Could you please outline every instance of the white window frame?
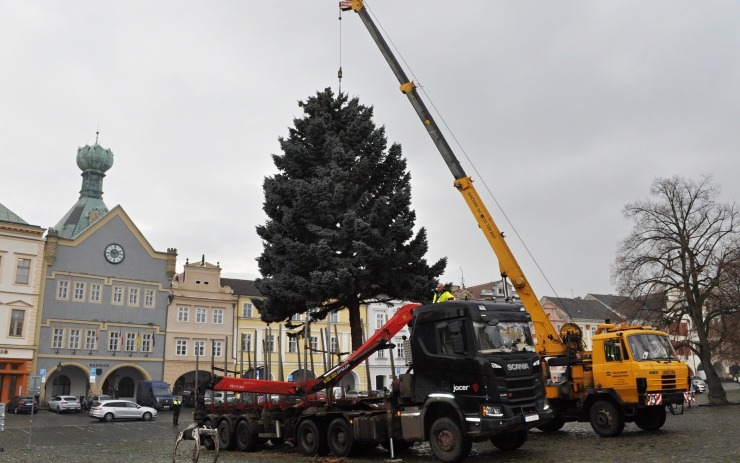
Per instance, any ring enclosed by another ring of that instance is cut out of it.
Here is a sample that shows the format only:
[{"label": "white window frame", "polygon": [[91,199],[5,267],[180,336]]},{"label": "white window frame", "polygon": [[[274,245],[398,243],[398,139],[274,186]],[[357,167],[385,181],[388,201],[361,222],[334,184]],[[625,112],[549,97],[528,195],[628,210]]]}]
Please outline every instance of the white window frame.
[{"label": "white window frame", "polygon": [[57,280],[56,300],[69,300],[70,286],[70,280]]},{"label": "white window frame", "polygon": [[[25,321],[26,310],[17,308],[11,308],[10,313],[10,321],[8,333],[8,337],[23,337]],[[20,314],[20,316],[16,316],[16,314]]]},{"label": "white window frame", "polygon": [[125,337],[125,351],[128,352],[135,352],[136,350],[136,332],[126,332]]},{"label": "white window frame", "polygon": [[155,297],[155,291],[152,289],[145,289],[144,292],[144,307],[147,308],[154,308],[155,304],[154,305]]},{"label": "white window frame", "polygon": [[89,329],[85,331],[85,350],[92,351],[97,349],[97,343],[98,339],[97,330],[89,330]]},{"label": "white window frame", "polygon": [[223,324],[224,322],[224,309],[222,308],[215,308],[213,309],[212,318],[212,323],[215,324]]},{"label": "white window frame", "polygon": [[139,288],[137,287],[129,287],[128,290],[128,306],[137,307],[139,306]]},{"label": "white window frame", "polygon": [[108,350],[113,352],[120,351],[121,345],[121,331],[108,331]]},{"label": "white window frame", "polygon": [[380,329],[387,321],[387,314],[383,312],[378,312],[380,313],[376,313],[376,329]]},{"label": "white window frame", "polygon": [[71,349],[76,350],[80,349],[80,344],[81,330],[77,328],[70,328],[68,336],[68,348]]},{"label": "white window frame", "polygon": [[252,339],[252,333],[248,332],[242,332],[241,334],[241,338],[240,347],[242,352],[244,352],[251,351]]},{"label": "white window frame", "polygon": [[102,284],[98,283],[90,283],[90,290],[89,303],[102,303]]},{"label": "white window frame", "polygon": [[73,301],[82,302],[86,301],[86,282],[74,281],[73,284],[72,299]]},{"label": "white window frame", "polygon": [[330,339],[330,349],[329,349],[332,354],[336,354],[340,352],[341,351],[339,343],[338,338],[334,336],[331,336]]},{"label": "white window frame", "polygon": [[195,323],[206,323],[207,317],[207,308],[203,307],[196,307],[195,310]]},{"label": "white window frame", "polygon": [[404,359],[405,355],[403,345],[404,347],[404,342],[402,337],[396,337],[393,342],[396,346],[395,351],[397,360],[398,359]]},{"label": "white window frame", "polygon": [[30,257],[18,257],[16,263],[16,271],[14,281],[15,285],[29,286],[31,283],[31,270],[33,262]]},{"label": "white window frame", "polygon": [[223,353],[223,341],[219,340],[213,340],[212,343],[212,348],[213,356],[216,357],[222,357]]},{"label": "white window frame", "polygon": [[52,332],[51,347],[53,349],[62,349],[64,346],[64,342],[65,328],[53,328]]},{"label": "white window frame", "polygon": [[[141,351],[144,352],[152,352],[153,348],[153,334],[151,333],[143,333],[141,336]],[[187,352],[187,349],[185,349],[185,352]]]},{"label": "white window frame", "polygon": [[252,318],[253,316],[253,304],[250,302],[245,302],[242,304],[241,317],[244,318]]},{"label": "white window frame", "polygon": [[176,356],[187,356],[188,341],[183,339],[180,339],[176,340]]},{"label": "white window frame", "polygon": [[189,322],[189,307],[187,306],[178,306],[177,321],[185,323]]},{"label": "white window frame", "polygon": [[298,342],[297,338],[292,336],[288,336],[287,338],[288,342],[288,353],[297,353],[298,351]]},{"label": "white window frame", "polygon": [[115,285],[112,287],[111,300],[111,305],[123,306],[124,302],[123,299],[125,292],[125,287],[120,285]]},{"label": "white window frame", "polygon": [[206,341],[204,340],[194,340],[194,348],[193,355],[197,357],[205,357],[206,353]]}]

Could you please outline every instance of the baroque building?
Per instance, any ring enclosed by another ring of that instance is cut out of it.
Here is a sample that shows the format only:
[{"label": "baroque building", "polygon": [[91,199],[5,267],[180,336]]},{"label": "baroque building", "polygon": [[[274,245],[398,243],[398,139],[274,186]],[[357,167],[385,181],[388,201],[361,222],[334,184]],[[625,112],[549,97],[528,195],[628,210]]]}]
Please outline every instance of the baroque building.
[{"label": "baroque building", "polygon": [[65,394],[81,396],[91,393],[104,393],[132,399],[138,380],[162,379],[165,342],[166,316],[170,282],[175,270],[177,254],[175,248],[162,252],[154,249],[120,205],[109,210],[103,200],[103,178],[113,164],[113,152],[98,145],[97,140],[94,144],[78,148],[76,162],[82,172],[82,187],[77,202],[47,234],[44,256],[44,284],[41,291],[41,314],[38,332],[38,372],[42,379],[41,402],[45,403],[54,395]]},{"label": "baroque building", "polygon": [[37,352],[36,333],[40,289],[42,281],[42,266],[44,245],[43,236],[45,229],[29,224],[0,203],[0,402],[5,402],[18,395],[36,394],[35,388],[40,384],[32,385],[30,380],[33,375],[34,368],[33,363]]}]

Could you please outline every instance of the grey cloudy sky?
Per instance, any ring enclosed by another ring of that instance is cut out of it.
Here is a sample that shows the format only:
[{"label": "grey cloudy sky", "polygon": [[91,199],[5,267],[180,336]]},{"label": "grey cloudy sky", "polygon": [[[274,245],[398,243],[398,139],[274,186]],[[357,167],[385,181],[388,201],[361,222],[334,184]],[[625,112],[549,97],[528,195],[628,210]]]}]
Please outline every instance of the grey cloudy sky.
[{"label": "grey cloudy sky", "polygon": [[[253,279],[259,276],[255,259],[263,250],[254,228],[264,222],[262,180],[276,172],[271,157],[295,116],[302,115],[297,102],[329,86],[337,91],[337,69],[343,66],[342,90],[375,108],[375,122],[386,127],[389,142],[401,142],[411,175],[417,225],[428,229],[430,262],[447,255],[449,264],[442,280],[470,286],[498,279],[498,263],[453,183],[446,167],[359,18],[352,12],[339,15],[336,1],[81,1],[1,0],[0,5],[0,143],[0,201],[31,224],[52,228],[76,201],[82,181],[75,160],[77,147],[93,143],[99,124],[101,145],[114,151],[115,162],[103,183],[107,207],[122,206],[156,249],[178,248],[180,269],[186,258],[221,263],[223,276]],[[446,1],[376,0],[366,3],[409,67],[408,73],[422,88],[427,104],[439,110],[438,123],[449,125],[448,139],[501,228],[538,296],[558,294],[565,297],[614,292],[609,272],[617,244],[632,227],[622,214],[624,204],[647,198],[654,177],[713,175],[722,188],[722,202],[733,202],[739,197],[740,148],[740,3],[733,1]]]}]

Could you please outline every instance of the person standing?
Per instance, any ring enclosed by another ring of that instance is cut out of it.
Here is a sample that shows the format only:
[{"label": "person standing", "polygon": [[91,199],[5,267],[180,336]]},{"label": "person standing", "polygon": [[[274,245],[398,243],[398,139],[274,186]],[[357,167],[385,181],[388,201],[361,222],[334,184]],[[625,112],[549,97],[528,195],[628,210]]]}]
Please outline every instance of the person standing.
[{"label": "person standing", "polygon": [[180,396],[175,396],[173,400],[172,410],[173,412],[173,425],[177,425],[179,420],[179,417],[181,409],[181,404],[182,404]]},{"label": "person standing", "polygon": [[435,303],[449,301],[456,299],[449,291],[447,291],[442,283],[438,283],[436,290],[433,295],[433,299],[432,302]]}]

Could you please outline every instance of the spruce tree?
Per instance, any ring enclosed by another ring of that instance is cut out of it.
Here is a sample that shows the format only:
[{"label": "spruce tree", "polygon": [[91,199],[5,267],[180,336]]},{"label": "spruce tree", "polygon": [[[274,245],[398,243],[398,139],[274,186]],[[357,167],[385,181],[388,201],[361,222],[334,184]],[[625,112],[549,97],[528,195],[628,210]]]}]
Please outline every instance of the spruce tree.
[{"label": "spruce tree", "polygon": [[320,319],[337,310],[349,310],[353,350],[362,343],[362,328],[359,309],[362,303],[394,300],[427,301],[435,282],[446,266],[446,257],[429,266],[425,258],[428,248],[424,227],[414,234],[415,212],[410,209],[411,196],[410,179],[400,145],[395,143],[388,149],[384,128],[374,126],[373,109],[342,93],[336,96],[329,88],[299,103],[304,116],[296,118],[287,138],[279,138],[282,154],[272,155],[279,173],[264,180],[266,223],[257,227],[257,232],[263,241],[264,251],[257,260],[262,277],[255,284],[267,298],[258,306],[262,320],[269,322],[287,320],[295,314],[317,309],[313,317]]}]

